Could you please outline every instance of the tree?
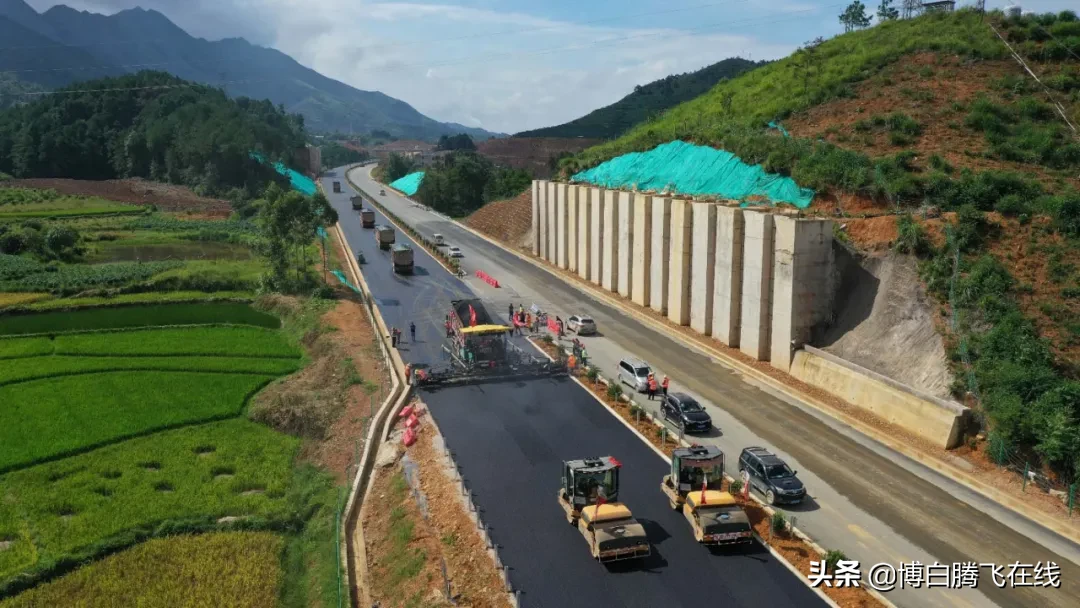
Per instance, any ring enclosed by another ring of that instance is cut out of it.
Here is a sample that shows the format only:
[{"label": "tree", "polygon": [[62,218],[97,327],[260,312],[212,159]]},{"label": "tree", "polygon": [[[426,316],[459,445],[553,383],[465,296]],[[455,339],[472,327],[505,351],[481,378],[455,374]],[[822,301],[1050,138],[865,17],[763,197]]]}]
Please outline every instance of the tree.
[{"label": "tree", "polygon": [[437,146],[437,150],[467,150],[472,151],[477,149],[471,137],[467,134],[462,133],[454,136],[441,136]]},{"label": "tree", "polygon": [[898,19],[900,14],[898,9],[897,9],[892,6],[894,0],[881,0],[881,1],[876,14],[880,21],[893,20]]},{"label": "tree", "polygon": [[54,225],[49,228],[45,235],[44,245],[48,256],[64,260],[80,253],[78,245],[80,235],[75,229],[64,225]]},{"label": "tree", "polygon": [[387,182],[392,182],[414,171],[414,164],[412,159],[396,153],[391,153],[386,163],[385,178]]},{"label": "tree", "polygon": [[[808,91],[808,85],[811,74],[811,69],[818,65],[820,61],[818,49],[824,42],[824,38],[820,36],[806,43],[796,52],[796,57],[802,60],[795,63],[798,67],[802,68],[804,76],[804,92]],[[728,100],[721,100],[725,102]]]},{"label": "tree", "polygon": [[[263,239],[261,251],[269,263],[270,271],[264,282],[272,289],[289,292],[301,291],[310,286],[311,278],[307,271],[309,263],[308,252],[318,227],[332,225],[338,221],[337,213],[320,192],[308,198],[295,191],[285,191],[276,184],[271,184],[266,190],[260,203],[257,220]],[[290,277],[290,268],[295,273]]]},{"label": "tree", "polygon": [[866,6],[859,0],[854,0],[839,17],[840,22],[845,26],[845,32],[850,32],[858,29],[867,27],[870,23],[870,18],[866,12]]}]

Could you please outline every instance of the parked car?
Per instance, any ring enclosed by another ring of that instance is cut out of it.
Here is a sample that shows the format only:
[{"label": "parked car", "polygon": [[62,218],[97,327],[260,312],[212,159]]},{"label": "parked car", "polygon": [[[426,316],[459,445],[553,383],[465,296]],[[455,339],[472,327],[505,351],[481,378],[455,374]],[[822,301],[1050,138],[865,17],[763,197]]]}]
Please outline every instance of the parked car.
[{"label": "parked car", "polygon": [[685,433],[701,433],[710,431],[712,427],[711,417],[697,401],[685,393],[676,392],[668,395],[663,401],[661,408],[662,417],[666,421],[671,421]]},{"label": "parked car", "polygon": [[752,488],[763,494],[768,504],[789,503],[799,503],[805,498],[806,492],[804,485],[797,477],[797,471],[793,471],[784,461],[763,447],[747,447],[742,451],[739,461],[739,471]]},{"label": "parked car", "polygon": [[627,358],[619,362],[618,369],[618,378],[620,382],[630,385],[638,392],[646,392],[648,385],[648,377],[652,370],[647,363],[635,358]]},{"label": "parked car", "polygon": [[594,321],[591,317],[579,315],[572,315],[567,320],[567,330],[581,335],[592,335],[596,333],[596,326]]},{"label": "parked car", "polygon": [[463,257],[463,254],[458,246],[450,246],[448,249],[448,255],[453,258],[459,258]]}]

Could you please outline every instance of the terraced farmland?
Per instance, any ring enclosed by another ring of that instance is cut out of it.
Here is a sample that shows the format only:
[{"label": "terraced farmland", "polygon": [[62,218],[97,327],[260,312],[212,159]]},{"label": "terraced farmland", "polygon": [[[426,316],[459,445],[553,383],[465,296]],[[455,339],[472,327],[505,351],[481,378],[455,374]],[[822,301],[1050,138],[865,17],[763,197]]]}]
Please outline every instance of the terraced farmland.
[{"label": "terraced farmland", "polygon": [[[2,606],[72,605],[74,596],[84,605],[142,605],[215,604],[228,598],[229,605],[271,606],[281,591],[283,552],[301,543],[288,540],[301,532],[314,511],[331,508],[336,495],[326,475],[294,463],[301,441],[249,420],[245,414],[248,399],[264,385],[299,368],[305,359],[282,330],[278,318],[237,303],[203,303],[90,309],[71,312],[0,316],[0,533],[0,597]],[[185,579],[202,580],[197,594],[212,589],[213,596],[197,601]],[[237,528],[266,531],[175,536],[184,533],[213,533]]]}]

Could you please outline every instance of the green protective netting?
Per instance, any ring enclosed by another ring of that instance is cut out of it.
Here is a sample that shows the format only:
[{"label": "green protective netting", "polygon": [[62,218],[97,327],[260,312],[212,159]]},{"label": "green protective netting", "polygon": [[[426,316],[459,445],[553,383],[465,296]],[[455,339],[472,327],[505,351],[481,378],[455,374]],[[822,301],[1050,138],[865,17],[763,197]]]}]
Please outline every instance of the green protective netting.
[{"label": "green protective netting", "polygon": [[[291,187],[296,190],[308,196],[314,195],[317,190],[316,186],[313,180],[279,162],[274,163],[275,170],[280,174],[289,178]],[[252,152],[250,156],[262,163],[266,162],[265,157],[258,153]]]},{"label": "green protective netting", "polygon": [[424,177],[425,172],[421,171],[412,173],[398,179],[390,184],[391,187],[409,196],[414,195],[418,189]]},{"label": "green protective netting", "polygon": [[741,201],[764,199],[771,203],[789,203],[801,209],[808,207],[815,195],[813,190],[799,187],[791,178],[767,173],[758,165],[748,165],[729,152],[676,140],[659,146],[649,151],[622,155],[573,176],[570,181],[588,183],[611,188],[636,188],[641,191],[653,191],[694,195],[710,195]]}]

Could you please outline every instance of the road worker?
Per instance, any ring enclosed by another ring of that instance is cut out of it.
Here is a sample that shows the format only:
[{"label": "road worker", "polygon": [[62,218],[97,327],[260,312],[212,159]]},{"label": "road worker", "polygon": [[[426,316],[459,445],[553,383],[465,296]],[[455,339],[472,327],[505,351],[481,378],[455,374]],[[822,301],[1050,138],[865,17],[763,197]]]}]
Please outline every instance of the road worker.
[{"label": "road worker", "polygon": [[657,383],[655,378],[653,374],[649,374],[647,384],[647,388],[648,398],[650,401],[654,399],[657,389]]},{"label": "road worker", "polygon": [[662,382],[662,395],[666,398],[668,394],[669,384],[669,379],[667,375],[665,375]]}]

